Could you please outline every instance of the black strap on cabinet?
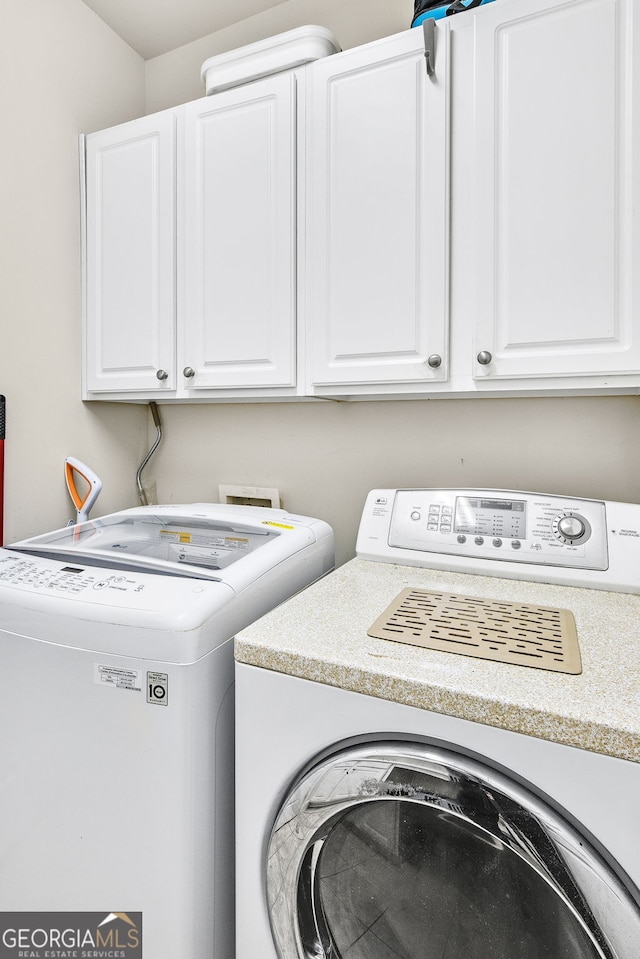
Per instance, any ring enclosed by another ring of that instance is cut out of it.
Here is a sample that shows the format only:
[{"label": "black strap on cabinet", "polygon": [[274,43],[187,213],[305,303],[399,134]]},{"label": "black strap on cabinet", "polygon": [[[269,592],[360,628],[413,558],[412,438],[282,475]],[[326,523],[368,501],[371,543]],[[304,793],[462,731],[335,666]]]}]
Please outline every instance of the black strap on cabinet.
[{"label": "black strap on cabinet", "polygon": [[430,10],[446,5],[446,0],[416,0],[414,7],[414,19]]},{"label": "black strap on cabinet", "polygon": [[[447,6],[447,0],[416,0],[414,7],[413,23],[419,17],[432,10]],[[453,0],[448,6],[446,12],[446,16],[448,16],[478,7],[484,0]]]},{"label": "black strap on cabinet", "polygon": [[482,4],[482,0],[454,0],[446,11],[446,17],[463,11],[472,9]]}]

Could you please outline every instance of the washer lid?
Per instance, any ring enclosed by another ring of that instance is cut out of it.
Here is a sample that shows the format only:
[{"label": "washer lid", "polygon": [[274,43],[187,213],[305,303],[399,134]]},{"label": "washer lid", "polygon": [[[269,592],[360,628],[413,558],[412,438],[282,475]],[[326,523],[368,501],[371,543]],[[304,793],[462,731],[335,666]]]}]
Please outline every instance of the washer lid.
[{"label": "washer lid", "polygon": [[[122,511],[15,543],[9,549],[32,555],[108,568],[217,580],[226,580],[223,571],[252,555],[261,548],[278,540],[283,530],[292,531],[295,527],[282,511],[206,504],[197,504],[192,506],[172,507],[143,507]],[[288,552],[294,552],[302,544],[290,541]],[[308,530],[304,529],[303,540],[308,539]]]}]

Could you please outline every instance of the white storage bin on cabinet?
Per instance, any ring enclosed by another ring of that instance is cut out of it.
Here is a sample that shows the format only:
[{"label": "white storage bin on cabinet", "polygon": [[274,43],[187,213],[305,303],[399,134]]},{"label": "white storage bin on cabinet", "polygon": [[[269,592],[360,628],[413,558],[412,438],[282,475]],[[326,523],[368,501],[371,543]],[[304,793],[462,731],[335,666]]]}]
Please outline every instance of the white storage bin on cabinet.
[{"label": "white storage bin on cabinet", "polygon": [[210,58],[203,63],[201,73],[207,95],[305,64],[330,55],[340,50],[338,44],[332,33],[322,26],[307,25]]}]

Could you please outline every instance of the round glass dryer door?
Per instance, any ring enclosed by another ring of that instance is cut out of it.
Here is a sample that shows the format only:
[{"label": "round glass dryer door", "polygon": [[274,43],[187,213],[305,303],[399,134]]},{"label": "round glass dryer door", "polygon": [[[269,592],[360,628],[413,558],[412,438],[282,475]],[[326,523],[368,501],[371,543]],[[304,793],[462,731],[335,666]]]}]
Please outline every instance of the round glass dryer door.
[{"label": "round glass dryer door", "polygon": [[402,743],[382,743],[347,748],[308,771],[292,788],[276,819],[269,843],[267,866],[267,896],[273,935],[280,959],[637,959],[640,954],[640,900],[638,892],[565,817],[527,789],[480,762],[437,747]]}]

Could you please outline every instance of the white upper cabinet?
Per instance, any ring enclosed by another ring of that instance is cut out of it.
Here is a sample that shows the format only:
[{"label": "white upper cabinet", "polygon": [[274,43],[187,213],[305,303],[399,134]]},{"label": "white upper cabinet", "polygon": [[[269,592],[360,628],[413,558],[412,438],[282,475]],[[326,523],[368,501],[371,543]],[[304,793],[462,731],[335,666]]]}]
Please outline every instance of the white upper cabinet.
[{"label": "white upper cabinet", "polygon": [[634,0],[511,0],[488,5],[469,30],[463,23],[454,40],[462,93],[455,105],[462,111],[453,146],[466,156],[473,188],[469,196],[468,221],[463,210],[456,222],[464,225],[473,244],[465,275],[473,274],[472,295],[464,305],[474,328],[472,366],[480,388],[495,388],[494,379],[517,378],[522,389],[531,388],[534,377],[554,377],[565,389],[577,377],[588,377],[640,372],[640,322],[638,220],[640,202],[638,17],[633,15]]},{"label": "white upper cabinet", "polygon": [[529,394],[640,391],[640,18],[632,0],[500,0],[436,22],[433,52],[426,60],[424,29],[417,28],[86,138],[85,392],[89,398],[200,400],[250,398]]},{"label": "white upper cabinet", "polygon": [[307,313],[309,324],[309,382],[315,395],[411,394],[636,389],[640,383],[640,254],[638,246],[640,167],[638,160],[640,18],[632,16],[633,0],[503,0],[436,23],[435,77],[426,77],[420,29],[329,58],[310,69],[308,126]]},{"label": "white upper cabinet", "polygon": [[86,137],[86,246],[85,395],[119,399],[156,398],[192,399],[241,396],[287,395],[296,391],[296,176],[295,75],[289,72]]},{"label": "white upper cabinet", "polygon": [[174,330],[175,270],[174,228],[175,210],[175,118],[170,112],[136,120],[86,137],[86,212],[85,287],[87,320],[85,327],[85,391],[153,391],[175,387],[175,341]]},{"label": "white upper cabinet", "polygon": [[184,135],[179,195],[184,196],[184,208],[179,227],[179,312],[182,316],[181,339],[182,386],[191,390],[225,387],[294,387],[296,378],[295,351],[296,234],[295,223],[295,76],[290,72],[188,104],[183,111]]},{"label": "white upper cabinet", "polygon": [[309,341],[308,375],[314,392],[323,393],[322,386],[339,384],[366,385],[382,392],[395,382],[427,384],[447,377],[448,349],[448,30],[440,30],[434,74],[427,76],[423,31],[418,29],[319,61],[309,69],[306,126],[307,190],[306,307]]}]

